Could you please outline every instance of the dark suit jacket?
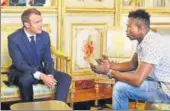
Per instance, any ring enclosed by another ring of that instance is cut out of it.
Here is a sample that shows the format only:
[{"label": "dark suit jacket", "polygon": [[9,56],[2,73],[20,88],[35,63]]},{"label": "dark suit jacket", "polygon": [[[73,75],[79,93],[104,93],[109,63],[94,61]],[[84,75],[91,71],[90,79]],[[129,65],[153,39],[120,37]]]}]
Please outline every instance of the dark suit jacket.
[{"label": "dark suit jacket", "polygon": [[20,29],[8,36],[8,48],[10,56],[12,59],[12,64],[9,70],[8,75],[8,79],[10,84],[13,84],[14,80],[19,76],[23,75],[24,74],[32,74],[36,72],[36,71],[40,71],[49,74],[54,74],[55,72],[54,67],[54,63],[51,57],[50,45],[50,41],[48,33],[44,31],[40,34],[36,34],[36,49],[38,57],[38,65],[35,65],[32,58],[32,52],[31,45],[25,33],[23,28],[21,29]]}]

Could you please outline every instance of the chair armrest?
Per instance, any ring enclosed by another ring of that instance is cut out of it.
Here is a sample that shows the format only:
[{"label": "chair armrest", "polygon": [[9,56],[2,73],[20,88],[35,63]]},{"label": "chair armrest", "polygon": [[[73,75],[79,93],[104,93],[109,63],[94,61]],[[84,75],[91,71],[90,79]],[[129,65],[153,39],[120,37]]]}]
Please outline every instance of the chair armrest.
[{"label": "chair armrest", "polygon": [[51,45],[50,49],[51,47],[51,51],[52,55],[55,55],[57,57],[63,58],[67,60],[67,61],[71,61],[71,58],[67,56],[62,52],[58,50],[57,51],[53,45]]},{"label": "chair armrest", "polygon": [[62,52],[58,50],[55,49],[54,45],[51,45],[50,50],[51,50],[51,54],[55,56],[56,58],[56,62],[57,66],[56,69],[60,71],[65,72],[69,74],[71,73],[71,58],[67,56]]}]

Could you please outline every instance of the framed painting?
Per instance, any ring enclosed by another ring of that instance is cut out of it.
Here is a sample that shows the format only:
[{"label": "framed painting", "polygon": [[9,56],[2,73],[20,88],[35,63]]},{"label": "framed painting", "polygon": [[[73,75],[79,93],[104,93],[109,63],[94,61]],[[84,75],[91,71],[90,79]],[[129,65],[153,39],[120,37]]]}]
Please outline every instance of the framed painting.
[{"label": "framed painting", "polygon": [[54,3],[55,5],[55,0],[5,0],[9,2],[9,6],[53,6]]},{"label": "framed painting", "polygon": [[87,74],[87,72],[90,72],[89,63],[91,59],[96,59],[100,57],[102,53],[103,46],[104,30],[105,32],[106,22],[105,24],[99,23],[73,23],[71,26],[71,31],[72,45],[71,49],[72,55],[72,73],[75,74]]},{"label": "framed painting", "polygon": [[120,62],[125,60],[129,60],[133,55],[136,49],[137,43],[137,41],[133,41],[129,39],[126,35],[126,31],[121,27],[108,27],[106,31],[106,35],[105,42],[104,47],[105,45],[104,54],[107,56],[112,59],[116,62]]},{"label": "framed painting", "polygon": [[[9,0],[9,6],[26,6],[26,0]],[[30,0],[32,1],[33,1],[35,0]],[[28,1],[29,1],[29,0],[28,0]]]},{"label": "framed painting", "polygon": [[65,4],[67,8],[114,8],[114,1],[116,0],[65,0]]},{"label": "framed painting", "polygon": [[[11,64],[11,58],[9,56],[8,50],[7,39],[8,35],[12,33],[18,29],[22,27],[22,25],[20,24],[1,24],[1,72],[7,72],[8,69]],[[50,33],[51,33],[50,26],[49,24],[44,24],[43,29]]]}]

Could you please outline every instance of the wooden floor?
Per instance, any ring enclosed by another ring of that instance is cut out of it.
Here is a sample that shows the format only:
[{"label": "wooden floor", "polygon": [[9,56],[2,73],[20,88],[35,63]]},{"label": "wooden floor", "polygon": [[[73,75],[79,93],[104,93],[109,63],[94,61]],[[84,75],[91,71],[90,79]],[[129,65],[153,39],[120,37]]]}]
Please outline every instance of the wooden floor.
[{"label": "wooden floor", "polygon": [[[129,110],[144,110],[145,104],[143,103],[138,103],[139,104],[135,105],[137,103],[134,102],[130,102],[129,105]],[[110,104],[106,104],[107,107],[106,107],[101,110],[112,110],[112,105]],[[90,109],[91,110],[99,110],[99,108],[97,107],[92,106]]]},{"label": "wooden floor", "polygon": [[[81,102],[91,101],[95,100],[96,96],[95,89],[93,88],[89,89],[86,89],[76,90],[75,95],[74,102],[75,104]],[[101,100],[112,98],[112,88],[110,87],[100,86],[99,94],[98,95],[98,99]],[[129,105],[129,109],[138,110],[144,110],[144,108],[145,104],[141,102],[138,102],[136,105],[136,102],[130,102]],[[107,104],[104,106],[108,106],[104,109],[107,110],[111,110],[111,104]],[[97,110],[100,108],[93,106],[92,105],[90,109],[93,110]]]},{"label": "wooden floor", "polygon": [[[94,100],[96,99],[96,92],[94,88],[90,88],[92,89],[85,89],[77,90],[75,91],[75,95],[74,102],[80,102]],[[112,88],[110,87],[106,87],[101,85],[99,89],[99,94],[97,96],[98,99],[105,99],[112,98]]]}]

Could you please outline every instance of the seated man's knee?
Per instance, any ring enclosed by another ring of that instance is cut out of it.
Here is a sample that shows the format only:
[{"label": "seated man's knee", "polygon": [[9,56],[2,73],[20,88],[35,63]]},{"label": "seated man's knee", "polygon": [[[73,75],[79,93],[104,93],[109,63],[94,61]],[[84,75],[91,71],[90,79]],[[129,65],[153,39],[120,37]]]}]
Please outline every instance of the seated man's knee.
[{"label": "seated man's knee", "polygon": [[72,79],[72,77],[68,74],[64,73],[63,79],[69,82],[70,83]]},{"label": "seated man's knee", "polygon": [[[72,77],[70,75],[63,72],[58,73],[61,75],[59,76],[55,76],[55,79],[59,82],[64,82],[62,81],[70,83],[72,79]],[[59,78],[58,79],[58,77],[59,77]]]},{"label": "seated man's knee", "polygon": [[32,81],[33,78],[32,75],[26,75],[28,76],[25,75],[21,77],[20,77],[18,81],[19,85],[24,87],[29,86],[33,84]]},{"label": "seated man's knee", "polygon": [[125,91],[129,86],[129,84],[119,81],[115,83],[117,84],[114,85],[114,90],[113,88],[114,92],[115,93],[120,93]]}]

